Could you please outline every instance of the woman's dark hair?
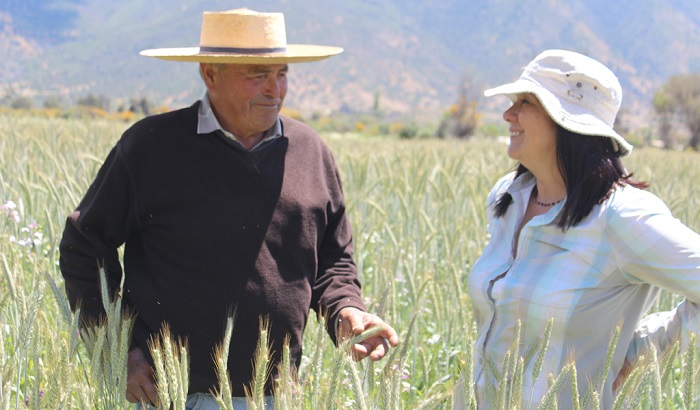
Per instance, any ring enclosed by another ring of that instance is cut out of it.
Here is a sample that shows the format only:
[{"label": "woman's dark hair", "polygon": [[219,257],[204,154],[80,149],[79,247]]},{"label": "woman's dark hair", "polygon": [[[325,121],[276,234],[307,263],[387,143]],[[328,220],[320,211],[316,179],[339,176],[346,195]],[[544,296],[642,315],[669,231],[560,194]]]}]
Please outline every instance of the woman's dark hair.
[{"label": "woman's dark hair", "polygon": [[[614,150],[612,140],[607,137],[583,135],[565,129],[556,123],[556,153],[559,170],[564,180],[567,193],[567,199],[560,214],[560,219],[557,225],[564,230],[577,225],[589,214],[594,206],[601,203],[610,196],[615,189],[624,185],[629,185],[645,190],[648,186],[647,182],[636,181],[631,178],[634,174],[626,172],[620,159],[620,153]],[[495,209],[497,217],[503,217],[512,201],[511,194],[505,193],[497,200]],[[520,163],[516,171],[516,178],[529,170]]]}]

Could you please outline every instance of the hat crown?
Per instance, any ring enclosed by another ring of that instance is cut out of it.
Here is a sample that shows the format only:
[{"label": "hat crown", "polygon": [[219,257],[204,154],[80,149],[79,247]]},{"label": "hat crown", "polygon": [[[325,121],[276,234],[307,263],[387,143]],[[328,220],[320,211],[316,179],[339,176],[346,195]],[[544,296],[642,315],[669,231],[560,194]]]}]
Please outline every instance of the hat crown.
[{"label": "hat crown", "polygon": [[484,91],[484,96],[507,95],[512,101],[516,101],[519,94],[532,93],[536,96],[552,120],[563,128],[584,135],[611,137],[614,146],[623,156],[629,155],[633,147],[620,135],[614,130],[614,122],[621,105],[622,93],[620,84],[614,73],[604,65],[589,57],[574,52],[554,49],[542,52],[526,66],[518,80]]},{"label": "hat crown", "polygon": [[282,13],[263,13],[245,9],[235,9],[222,12],[203,12],[199,47],[162,48],[142,50],[141,55],[173,61],[185,61],[203,63],[234,64],[284,64],[317,61],[339,54],[344,50],[339,47],[305,44],[287,44],[284,17]]},{"label": "hat crown", "polygon": [[569,102],[568,106],[577,109],[576,115],[582,111],[587,111],[612,128],[621,104],[622,92],[620,84],[614,73],[603,64],[584,55],[564,50],[547,50],[539,55],[526,66],[521,76],[521,80],[530,81],[546,89],[563,101]]},{"label": "hat crown", "polygon": [[204,12],[200,38],[200,48],[211,49],[257,50],[261,52],[284,51],[287,45],[284,17],[282,13],[265,13],[244,9],[236,9],[222,12]]}]

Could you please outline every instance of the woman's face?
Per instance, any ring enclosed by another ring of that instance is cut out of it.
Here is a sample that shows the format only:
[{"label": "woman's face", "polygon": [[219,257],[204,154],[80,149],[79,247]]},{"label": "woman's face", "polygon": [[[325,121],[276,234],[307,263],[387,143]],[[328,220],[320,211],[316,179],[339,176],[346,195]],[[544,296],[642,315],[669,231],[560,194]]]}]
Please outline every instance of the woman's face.
[{"label": "woman's face", "polygon": [[556,126],[534,94],[518,94],[517,99],[509,109],[504,112],[503,117],[509,124],[510,142],[508,149],[509,157],[518,161],[527,168],[532,171],[545,165],[550,167],[552,163],[556,164]]}]

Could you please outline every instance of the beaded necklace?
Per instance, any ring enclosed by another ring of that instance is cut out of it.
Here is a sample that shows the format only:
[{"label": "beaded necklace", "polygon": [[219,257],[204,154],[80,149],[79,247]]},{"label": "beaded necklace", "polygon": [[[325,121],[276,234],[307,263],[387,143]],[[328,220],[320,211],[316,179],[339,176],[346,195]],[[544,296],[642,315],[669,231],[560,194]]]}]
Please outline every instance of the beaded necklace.
[{"label": "beaded necklace", "polygon": [[550,207],[555,205],[563,201],[564,198],[554,202],[548,203],[544,203],[540,202],[536,199],[535,198],[535,203],[540,206],[545,207]]},{"label": "beaded necklace", "polygon": [[537,186],[534,186],[532,192],[533,198],[535,203],[540,206],[545,207],[551,207],[557,204],[558,204],[564,200],[564,198],[560,199],[560,200],[549,203],[538,202],[537,197],[538,193]]}]

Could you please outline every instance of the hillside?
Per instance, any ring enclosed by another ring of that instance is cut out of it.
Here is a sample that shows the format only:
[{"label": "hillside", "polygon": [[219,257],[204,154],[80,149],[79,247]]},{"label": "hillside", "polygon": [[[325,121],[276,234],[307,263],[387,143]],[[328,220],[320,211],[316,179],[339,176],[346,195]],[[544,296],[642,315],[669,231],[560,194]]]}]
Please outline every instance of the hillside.
[{"label": "hillside", "polygon": [[[638,113],[647,109],[652,92],[673,74],[700,71],[700,11],[695,0],[648,0],[641,2],[629,0],[534,0],[527,2],[511,0],[444,0],[438,3],[415,0],[348,0],[341,2],[321,2],[314,0],[207,1],[125,0],[118,2],[103,0],[2,0],[0,10],[0,92],[34,96],[39,101],[48,95],[59,95],[69,101],[90,93],[117,98],[146,97],[155,102],[177,107],[189,103],[203,93],[195,64],[166,62],[138,56],[140,49],[198,45],[201,11],[246,7],[261,11],[284,11],[289,42],[335,45],[346,48],[343,54],[322,62],[292,66],[287,105],[305,113],[342,111],[369,112],[378,97],[381,111],[409,116],[436,116],[456,99],[456,89],[463,77],[469,81],[476,99],[484,88],[516,78],[522,66],[544,48],[564,48],[584,52],[610,66],[620,78],[625,93],[624,108]],[[481,101],[485,110],[502,107],[503,101]]]}]

